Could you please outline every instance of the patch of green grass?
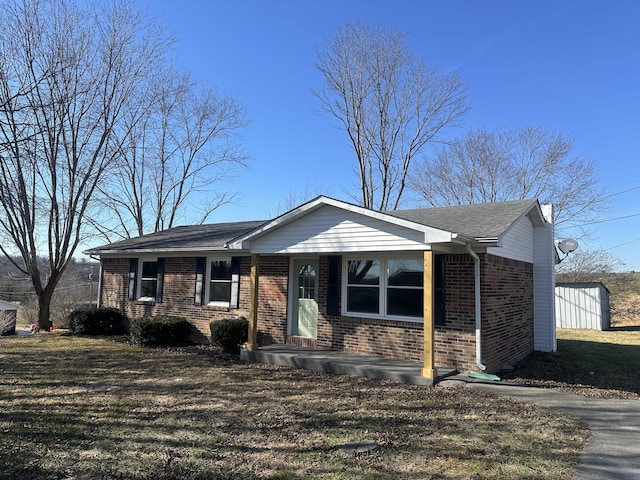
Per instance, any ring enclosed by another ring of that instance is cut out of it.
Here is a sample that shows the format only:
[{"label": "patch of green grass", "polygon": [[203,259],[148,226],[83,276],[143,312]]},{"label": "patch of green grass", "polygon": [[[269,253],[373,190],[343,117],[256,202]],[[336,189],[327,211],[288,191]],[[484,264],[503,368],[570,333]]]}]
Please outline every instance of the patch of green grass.
[{"label": "patch of green grass", "polygon": [[516,366],[516,370],[507,377],[522,384],[528,382],[543,386],[558,387],[591,396],[605,396],[617,398],[640,398],[640,329],[615,329],[606,331],[558,329],[558,352],[551,353],[535,352]]},{"label": "patch of green grass", "polygon": [[[588,431],[585,426],[556,411],[466,390],[451,390],[311,372],[274,366],[236,363],[206,348],[144,349],[103,339],[40,334],[29,337],[0,339],[0,476],[16,480],[35,479],[194,479],[383,479],[526,478],[570,479]],[[370,452],[354,454],[341,448],[345,443],[372,441],[379,446]]]}]

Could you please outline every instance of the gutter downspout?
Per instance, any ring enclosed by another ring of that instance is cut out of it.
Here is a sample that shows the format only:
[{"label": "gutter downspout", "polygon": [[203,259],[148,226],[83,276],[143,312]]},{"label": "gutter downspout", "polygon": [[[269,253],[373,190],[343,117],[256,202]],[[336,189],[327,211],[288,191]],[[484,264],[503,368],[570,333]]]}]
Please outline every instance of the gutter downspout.
[{"label": "gutter downspout", "polygon": [[482,326],[481,317],[481,306],[480,283],[480,257],[471,249],[471,243],[467,243],[467,252],[470,254],[474,261],[474,293],[475,315],[476,354],[476,364],[481,371],[484,371],[487,367],[482,362],[481,324]]},{"label": "gutter downspout", "polygon": [[99,271],[97,295],[96,303],[96,307],[98,308],[102,307],[102,300],[103,278],[103,265],[100,257],[95,257],[94,255],[90,255],[91,259],[99,261]]}]

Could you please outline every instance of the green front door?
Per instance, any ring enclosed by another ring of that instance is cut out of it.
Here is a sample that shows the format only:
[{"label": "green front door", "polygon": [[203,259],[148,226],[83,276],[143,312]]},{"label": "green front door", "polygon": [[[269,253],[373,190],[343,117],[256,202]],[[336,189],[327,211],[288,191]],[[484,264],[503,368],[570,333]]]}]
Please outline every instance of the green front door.
[{"label": "green front door", "polygon": [[294,260],[293,277],[294,286],[293,293],[293,309],[291,335],[298,336],[313,338],[317,338],[317,327],[318,309],[317,298],[318,264],[317,260],[301,259]]}]

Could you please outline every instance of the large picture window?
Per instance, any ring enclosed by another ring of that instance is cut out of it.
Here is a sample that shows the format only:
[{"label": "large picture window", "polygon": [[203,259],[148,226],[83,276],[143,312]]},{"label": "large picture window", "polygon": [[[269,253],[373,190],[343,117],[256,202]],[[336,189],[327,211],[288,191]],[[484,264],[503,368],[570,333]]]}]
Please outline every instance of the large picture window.
[{"label": "large picture window", "polygon": [[346,313],[373,317],[413,319],[417,321],[421,320],[423,316],[423,262],[422,257],[413,257],[389,258],[382,257],[378,258],[353,258],[345,260],[346,280]]}]

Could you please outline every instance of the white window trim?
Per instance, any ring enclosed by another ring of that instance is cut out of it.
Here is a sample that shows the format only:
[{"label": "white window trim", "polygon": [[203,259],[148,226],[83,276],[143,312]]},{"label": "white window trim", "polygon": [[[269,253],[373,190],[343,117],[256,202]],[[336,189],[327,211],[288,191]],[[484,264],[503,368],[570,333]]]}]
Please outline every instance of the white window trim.
[{"label": "white window trim", "polygon": [[[204,304],[208,306],[225,307],[230,307],[230,299],[225,302],[219,301],[210,301],[211,272],[211,261],[227,261],[231,266],[232,260],[231,256],[214,256],[212,257],[207,257],[206,261],[205,276],[205,289],[204,296],[205,300]],[[230,286],[231,284],[233,276],[229,281]]]},{"label": "white window trim", "polygon": [[138,263],[137,272],[138,272],[136,286],[136,297],[138,301],[148,301],[155,302],[157,297],[142,297],[141,287],[143,278],[143,263],[158,262],[158,257],[142,257],[138,259]]},{"label": "white window trim", "polygon": [[[418,323],[423,323],[423,317],[419,317],[392,315],[386,315],[387,305],[388,269],[388,260],[410,259],[413,260],[418,259],[422,261],[423,256],[411,255],[388,255],[372,254],[370,255],[357,255],[343,256],[342,261],[342,269],[341,288],[343,293],[341,296],[341,310],[345,316],[351,316],[361,318],[379,319]],[[347,311],[348,300],[348,262],[351,260],[377,260],[380,265],[380,282],[378,286],[379,290],[379,314]],[[404,288],[412,288],[418,290],[424,291],[423,288],[415,287],[401,287]]]}]

